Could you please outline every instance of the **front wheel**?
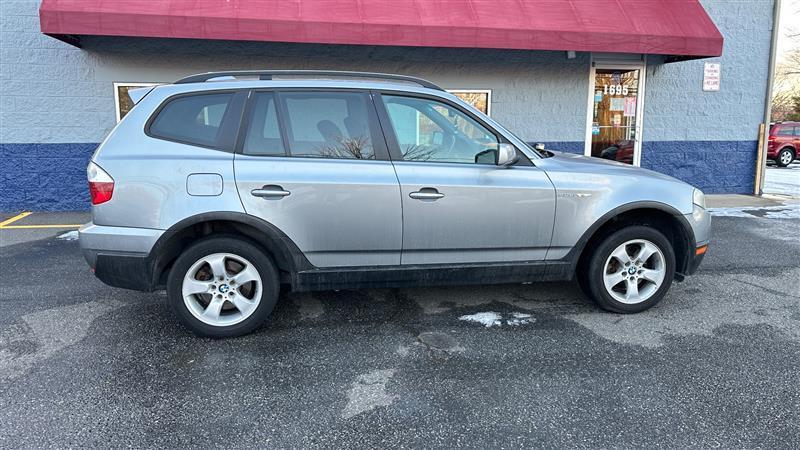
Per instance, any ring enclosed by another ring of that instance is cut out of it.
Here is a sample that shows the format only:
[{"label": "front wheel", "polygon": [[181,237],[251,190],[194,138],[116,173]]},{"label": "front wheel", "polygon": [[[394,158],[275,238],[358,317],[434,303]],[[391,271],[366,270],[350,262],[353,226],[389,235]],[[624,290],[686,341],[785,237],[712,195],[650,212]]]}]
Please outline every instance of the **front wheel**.
[{"label": "front wheel", "polygon": [[617,231],[607,237],[595,248],[586,265],[582,266],[579,276],[584,290],[601,308],[618,313],[634,313],[646,310],[658,303],[664,296],[671,285],[675,272],[675,256],[671,245],[664,235],[654,229],[642,226],[630,226]]},{"label": "front wheel", "polygon": [[784,148],[779,152],[776,160],[776,164],[780,167],[787,167],[793,161],[794,157],[792,150],[788,148]]},{"label": "front wheel", "polygon": [[215,338],[239,336],[253,331],[264,322],[276,304],[279,294],[279,277],[274,263],[259,248],[247,241],[232,237],[216,237],[205,239],[191,246],[177,258],[168,276],[167,291],[169,304],[180,321],[197,335]]}]

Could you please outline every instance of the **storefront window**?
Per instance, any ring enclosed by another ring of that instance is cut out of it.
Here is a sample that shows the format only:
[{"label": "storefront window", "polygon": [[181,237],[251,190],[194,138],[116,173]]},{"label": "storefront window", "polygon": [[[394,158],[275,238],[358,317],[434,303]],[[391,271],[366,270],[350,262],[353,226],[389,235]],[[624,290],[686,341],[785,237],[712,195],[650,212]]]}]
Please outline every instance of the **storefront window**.
[{"label": "storefront window", "polygon": [[127,92],[130,90],[142,87],[154,86],[156,83],[114,83],[114,93],[116,109],[116,119],[118,123],[133,107],[134,104]]},{"label": "storefront window", "polygon": [[490,115],[491,99],[491,90],[449,90],[449,92],[468,104],[487,115]]}]

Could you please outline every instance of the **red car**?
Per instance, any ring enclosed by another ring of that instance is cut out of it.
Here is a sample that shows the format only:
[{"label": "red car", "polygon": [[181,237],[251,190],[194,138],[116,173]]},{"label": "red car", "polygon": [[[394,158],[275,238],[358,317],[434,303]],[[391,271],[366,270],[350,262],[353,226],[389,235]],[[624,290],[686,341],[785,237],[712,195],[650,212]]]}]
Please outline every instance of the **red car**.
[{"label": "red car", "polygon": [[800,150],[800,122],[783,122],[776,123],[771,126],[768,139],[767,158],[773,160],[778,166],[783,167],[787,166],[798,157],[798,150]]}]

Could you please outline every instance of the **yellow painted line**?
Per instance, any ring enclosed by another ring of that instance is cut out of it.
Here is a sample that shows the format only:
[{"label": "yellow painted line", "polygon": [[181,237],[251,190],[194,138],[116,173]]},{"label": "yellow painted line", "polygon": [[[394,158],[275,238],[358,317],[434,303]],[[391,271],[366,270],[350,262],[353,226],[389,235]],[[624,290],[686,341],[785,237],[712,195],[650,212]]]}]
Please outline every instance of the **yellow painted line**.
[{"label": "yellow painted line", "polygon": [[82,226],[77,224],[47,224],[43,225],[18,225],[4,226],[0,227],[0,229],[34,229],[57,228],[78,228]]},{"label": "yellow painted line", "polygon": [[31,212],[23,212],[15,216],[0,222],[0,228],[2,228],[10,224],[26,217],[32,214]]}]

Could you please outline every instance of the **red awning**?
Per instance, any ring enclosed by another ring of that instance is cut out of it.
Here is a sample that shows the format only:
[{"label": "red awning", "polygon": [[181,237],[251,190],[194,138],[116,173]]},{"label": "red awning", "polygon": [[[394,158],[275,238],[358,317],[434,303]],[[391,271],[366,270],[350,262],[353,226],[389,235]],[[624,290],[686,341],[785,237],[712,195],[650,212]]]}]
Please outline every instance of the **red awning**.
[{"label": "red awning", "polygon": [[542,50],[564,50],[672,55],[685,58],[720,56],[724,39],[698,0],[43,0],[40,9],[41,32],[76,43],[80,36],[89,35],[234,40],[309,43]]}]

